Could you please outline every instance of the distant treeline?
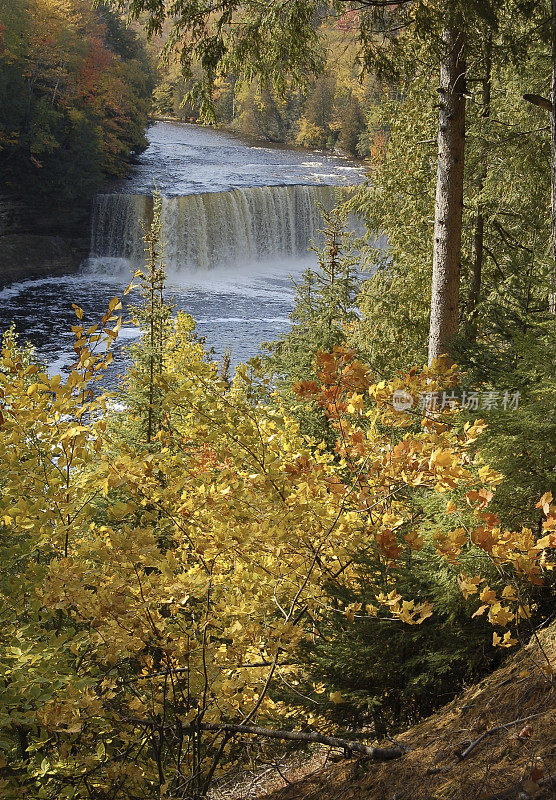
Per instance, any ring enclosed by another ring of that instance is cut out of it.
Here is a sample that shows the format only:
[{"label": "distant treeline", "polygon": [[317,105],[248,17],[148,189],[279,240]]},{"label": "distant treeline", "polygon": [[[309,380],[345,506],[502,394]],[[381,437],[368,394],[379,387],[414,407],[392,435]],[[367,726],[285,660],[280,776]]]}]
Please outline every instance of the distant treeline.
[{"label": "distant treeline", "polygon": [[[337,148],[353,156],[366,157],[369,152],[367,129],[368,111],[389,94],[390,88],[374,77],[366,76],[363,80],[359,79],[353,46],[346,41],[346,32],[340,27],[326,28],[328,52],[323,71],[317,76],[313,76],[303,88],[291,85],[283,98],[271,86],[262,86],[257,80],[249,85],[237,83],[233,76],[221,80],[214,94],[214,105],[217,121],[229,126],[243,134],[276,142],[295,144],[311,148],[332,150]],[[178,57],[170,63],[159,65],[159,80],[153,96],[155,113],[163,116],[168,115],[189,121],[198,121],[200,117],[199,105],[187,101],[187,94],[194,82],[200,75],[200,68],[193,68],[191,79],[184,78]]]}]

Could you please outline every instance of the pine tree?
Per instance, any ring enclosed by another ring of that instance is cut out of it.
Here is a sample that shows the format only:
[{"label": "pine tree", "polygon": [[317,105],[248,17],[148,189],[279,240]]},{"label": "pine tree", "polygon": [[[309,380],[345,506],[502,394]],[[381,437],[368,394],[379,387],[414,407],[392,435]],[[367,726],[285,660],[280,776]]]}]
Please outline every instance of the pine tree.
[{"label": "pine tree", "polygon": [[164,359],[165,343],[170,333],[173,307],[165,298],[166,276],[161,240],[161,196],[156,192],[153,202],[153,218],[149,227],[145,229],[144,237],[146,258],[145,268],[136,272],[135,276],[139,282],[140,292],[143,303],[129,307],[141,332],[139,342],[131,347],[133,365],[128,375],[125,390],[125,402],[136,422],[136,436],[151,447],[163,425],[161,406],[163,391],[161,380],[164,369]]},{"label": "pine tree", "polygon": [[318,257],[318,265],[315,269],[309,268],[304,272],[302,281],[296,287],[295,305],[290,315],[292,326],[289,332],[276,341],[262,344],[269,354],[263,361],[263,365],[278,389],[286,406],[290,412],[301,424],[303,432],[332,446],[336,436],[322,410],[316,407],[308,408],[306,404],[300,404],[292,388],[295,382],[315,379],[315,359],[319,352],[329,352],[346,341],[348,329],[357,320],[356,299],[361,283],[358,273],[359,255],[349,248],[345,214],[338,206],[330,211],[322,209],[324,242],[322,249],[312,247]]},{"label": "pine tree", "polygon": [[353,156],[358,156],[358,146],[360,137],[365,129],[365,119],[358,100],[354,95],[350,100],[346,110],[342,116],[342,120],[338,140],[338,146],[343,150]]},{"label": "pine tree", "polygon": [[290,316],[292,323],[290,331],[279,339],[266,345],[270,355],[266,364],[282,386],[289,386],[293,381],[314,378],[314,360],[318,351],[330,351],[345,341],[347,329],[357,318],[355,300],[360,288],[360,280],[358,273],[359,255],[349,248],[345,214],[338,206],[329,212],[322,208],[324,245],[321,250],[314,246],[312,250],[318,254],[318,265],[316,269],[309,268],[304,272],[302,282],[296,286],[295,306]]}]

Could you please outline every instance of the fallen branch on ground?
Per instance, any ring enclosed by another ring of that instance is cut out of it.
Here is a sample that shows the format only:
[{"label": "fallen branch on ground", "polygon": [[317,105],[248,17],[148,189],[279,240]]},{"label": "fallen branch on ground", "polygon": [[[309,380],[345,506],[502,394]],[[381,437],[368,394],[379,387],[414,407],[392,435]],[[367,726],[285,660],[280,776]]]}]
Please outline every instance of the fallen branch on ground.
[{"label": "fallen branch on ground", "polygon": [[[186,726],[180,725],[180,734],[195,734],[201,731],[206,731],[227,734],[250,735],[286,741],[295,741],[322,744],[327,746],[344,750],[345,756],[349,758],[354,752],[379,761],[388,761],[397,759],[410,752],[411,748],[401,744],[388,748],[366,745],[356,740],[349,740],[313,732],[291,731],[267,728],[261,726],[244,724],[194,722]],[[173,724],[160,726],[160,722],[136,718],[127,718],[127,722],[137,723],[161,730],[170,730],[177,726]]]},{"label": "fallen branch on ground", "polygon": [[499,725],[489,729],[482,734],[474,741],[469,744],[469,745],[462,753],[458,755],[459,760],[465,759],[477,746],[480,743],[489,736],[499,731],[522,723],[539,716],[541,714],[530,715],[530,716],[515,720],[512,722]]},{"label": "fallen branch on ground", "polygon": [[253,725],[202,723],[199,728],[210,731],[233,733],[244,735],[251,735],[282,740],[324,744],[329,746],[343,749],[347,754],[359,753],[378,761],[387,761],[399,758],[407,752],[407,748],[399,746],[387,748],[368,746],[358,741],[351,741],[335,737],[328,736],[315,732],[306,732],[279,730]]}]

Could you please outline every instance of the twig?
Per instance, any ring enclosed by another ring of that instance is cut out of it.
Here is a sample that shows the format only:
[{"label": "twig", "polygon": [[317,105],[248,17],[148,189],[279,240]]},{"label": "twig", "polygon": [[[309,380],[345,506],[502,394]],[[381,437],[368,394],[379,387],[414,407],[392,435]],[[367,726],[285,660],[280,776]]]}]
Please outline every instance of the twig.
[{"label": "twig", "polygon": [[459,760],[463,760],[487,737],[498,731],[527,721],[534,718],[541,716],[541,714],[535,714],[524,718],[517,719],[512,722],[496,726],[486,731],[474,741],[458,756]]}]

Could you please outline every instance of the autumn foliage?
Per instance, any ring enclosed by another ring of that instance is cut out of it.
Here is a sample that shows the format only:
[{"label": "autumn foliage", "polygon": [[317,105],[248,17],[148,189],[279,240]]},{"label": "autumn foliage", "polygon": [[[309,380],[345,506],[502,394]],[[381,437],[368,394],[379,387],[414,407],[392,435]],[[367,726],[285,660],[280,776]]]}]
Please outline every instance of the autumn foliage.
[{"label": "autumn foliage", "polygon": [[0,167],[4,172],[8,189],[23,195],[29,189],[37,196],[48,196],[51,202],[88,199],[106,175],[125,175],[131,151],[146,147],[144,129],[150,105],[151,73],[144,50],[137,38],[116,15],[101,4],[94,8],[84,0],[25,0],[10,0],[0,4],[0,103],[2,107],[0,122]]},{"label": "autumn foliage", "polygon": [[[335,453],[302,435],[275,395],[255,402],[260,392],[247,368],[240,368],[229,389],[192,336],[193,321],[179,313],[163,346],[163,363],[155,378],[160,411],[154,445],[128,434],[138,409],[112,413],[109,400],[96,386],[111,358],[111,346],[121,322],[115,297],[101,323],[88,327],[76,306],[75,365],[66,379],[45,374],[9,332],[4,338],[0,367],[1,482],[0,519],[4,544],[1,589],[3,688],[0,710],[0,781],[3,797],[186,797],[204,794],[223,757],[233,758],[233,741],[217,725],[253,721],[288,724],[289,709],[271,690],[278,677],[295,680],[298,643],[313,635],[330,604],[329,580],[356,581],[356,555],[371,552],[384,577],[384,592],[369,607],[353,604],[335,610],[349,621],[366,615],[415,627],[436,613],[428,597],[403,597],[396,586],[395,565],[401,554],[430,548],[452,568],[473,615],[489,617],[496,645],[512,646],[531,613],[528,586],[544,582],[556,542],[550,494],[539,501],[545,518],[542,534],[504,531],[487,507],[501,476],[479,460],[474,446],[484,424],[458,424],[458,411],[395,411],[392,396],[400,388],[415,397],[455,385],[457,369],[438,363],[388,382],[374,383],[367,367],[346,347],[318,355],[316,380],[293,386],[302,401],[321,405],[338,437]],[[451,525],[434,530],[417,510],[416,496],[424,492],[444,498]],[[326,725],[313,715],[312,725]]]}]

